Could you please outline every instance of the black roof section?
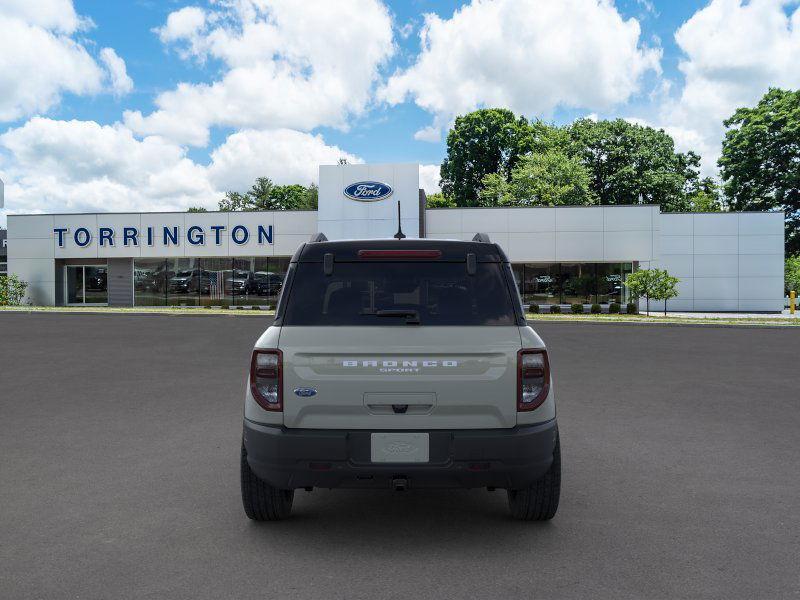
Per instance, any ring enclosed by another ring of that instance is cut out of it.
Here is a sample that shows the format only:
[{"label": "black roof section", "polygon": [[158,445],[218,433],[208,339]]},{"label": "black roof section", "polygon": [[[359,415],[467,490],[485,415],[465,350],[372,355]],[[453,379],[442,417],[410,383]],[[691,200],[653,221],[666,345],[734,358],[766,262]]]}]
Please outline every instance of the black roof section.
[{"label": "black roof section", "polygon": [[[407,238],[402,240],[392,239],[376,239],[312,242],[302,245],[293,256],[292,262],[323,262],[325,254],[332,254],[334,262],[351,262],[367,260],[375,263],[375,259],[363,259],[357,254],[362,250],[437,250],[441,252],[441,258],[423,260],[430,261],[465,262],[468,253],[475,254],[477,262],[508,262],[507,256],[497,244],[487,242]],[[404,260],[400,258],[380,260]]]}]

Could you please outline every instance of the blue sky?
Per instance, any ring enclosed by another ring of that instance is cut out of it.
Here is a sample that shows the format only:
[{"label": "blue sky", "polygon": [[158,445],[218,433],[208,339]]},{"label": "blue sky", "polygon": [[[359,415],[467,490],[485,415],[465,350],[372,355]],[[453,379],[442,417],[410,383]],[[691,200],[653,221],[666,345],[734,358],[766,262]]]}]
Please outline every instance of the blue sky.
[{"label": "blue sky", "polygon": [[213,207],[225,189],[246,189],[255,176],[266,175],[281,183],[314,181],[317,165],[344,156],[355,162],[420,162],[422,186],[436,192],[436,172],[445,152],[444,137],[454,116],[481,106],[504,106],[524,115],[566,124],[577,117],[624,118],[668,130],[680,150],[695,150],[704,157],[703,172],[713,175],[723,129],[720,122],[738,106],[755,102],[769,86],[800,87],[800,18],[797,0],[672,0],[491,0],[453,1],[309,0],[219,0],[215,1],[97,0],[0,0],[0,25],[8,33],[0,43],[6,62],[0,68],[0,175],[6,184],[6,207],[0,213],[0,224],[8,212],[181,209],[194,205]]},{"label": "blue sky", "polygon": [[[126,61],[128,73],[136,83],[136,90],[124,98],[102,95],[91,97],[68,96],[53,115],[63,119],[90,119],[107,125],[119,120],[122,110],[134,108],[147,112],[154,109],[153,100],[158,92],[168,90],[183,81],[212,81],[219,65],[214,63],[200,65],[183,61],[164,47],[153,30],[163,25],[170,13],[184,6],[202,5],[206,3],[134,0],[99,1],[95,0],[77,0],[74,4],[78,13],[90,17],[96,26],[89,34],[96,45],[113,47]],[[415,141],[412,134],[429,123],[430,115],[411,102],[398,106],[377,106],[362,118],[354,120],[352,130],[346,132],[330,127],[315,128],[329,141],[362,157],[367,162],[407,161],[425,163],[440,163],[445,153],[444,139],[438,143]],[[699,1],[679,0],[646,4],[638,0],[628,0],[615,3],[623,17],[640,20],[643,40],[658,40],[664,51],[662,66],[666,77],[679,78],[678,64],[681,54],[673,39],[673,32],[705,3]],[[386,2],[399,27],[410,24],[414,31],[407,37],[395,36],[399,51],[381,70],[387,75],[413,63],[420,50],[419,30],[425,13],[434,13],[447,20],[464,2],[412,0]],[[575,109],[558,109],[545,117],[562,124],[595,111]],[[208,148],[191,152],[199,160],[208,159]],[[215,137],[219,142],[228,131],[218,131]],[[617,116],[612,109],[606,116]]]}]

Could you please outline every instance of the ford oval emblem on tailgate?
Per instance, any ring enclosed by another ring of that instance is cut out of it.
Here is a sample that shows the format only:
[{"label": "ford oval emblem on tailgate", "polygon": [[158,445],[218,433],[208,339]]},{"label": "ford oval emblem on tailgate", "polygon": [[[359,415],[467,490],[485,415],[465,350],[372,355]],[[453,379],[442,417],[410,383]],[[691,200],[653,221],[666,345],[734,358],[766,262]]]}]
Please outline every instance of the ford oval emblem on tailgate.
[{"label": "ford oval emblem on tailgate", "polygon": [[295,395],[302,397],[309,397],[313,396],[317,394],[317,390],[313,388],[295,388],[294,391]]}]

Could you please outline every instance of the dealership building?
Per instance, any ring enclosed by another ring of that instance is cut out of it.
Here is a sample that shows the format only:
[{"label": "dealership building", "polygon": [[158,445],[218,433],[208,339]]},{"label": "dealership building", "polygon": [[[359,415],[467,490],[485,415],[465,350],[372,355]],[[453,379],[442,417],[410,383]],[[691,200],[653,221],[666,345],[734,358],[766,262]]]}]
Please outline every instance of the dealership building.
[{"label": "dealership building", "polygon": [[319,173],[319,211],[114,213],[8,215],[7,268],[29,284],[26,301],[36,305],[186,306],[223,305],[261,306],[274,304],[290,259],[297,248],[320,232],[330,239],[390,238],[398,231],[398,203],[403,234],[409,237],[470,240],[478,232],[485,233],[508,253],[525,303],[554,304],[627,302],[625,278],[636,269],[658,267],[679,278],[679,296],[668,303],[669,311],[719,311],[780,312],[784,305],[784,214],[780,212],[750,213],[664,213],[651,205],[523,208],[426,208],[425,193],[420,189],[418,164],[401,164],[320,166]]}]

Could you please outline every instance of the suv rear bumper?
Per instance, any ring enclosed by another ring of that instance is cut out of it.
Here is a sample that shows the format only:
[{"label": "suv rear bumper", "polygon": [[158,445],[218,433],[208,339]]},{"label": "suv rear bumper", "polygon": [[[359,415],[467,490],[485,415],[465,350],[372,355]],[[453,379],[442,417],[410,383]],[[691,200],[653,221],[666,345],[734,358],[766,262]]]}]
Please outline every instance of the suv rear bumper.
[{"label": "suv rear bumper", "polygon": [[309,487],[338,488],[391,488],[396,480],[404,480],[408,488],[461,488],[492,487],[516,489],[526,487],[545,474],[551,464],[558,430],[556,419],[544,423],[503,429],[463,430],[430,430],[429,463],[371,463],[371,430],[336,430],[290,429],[280,426],[264,425],[245,420],[243,439],[249,465],[259,478],[280,489],[291,489]]}]

